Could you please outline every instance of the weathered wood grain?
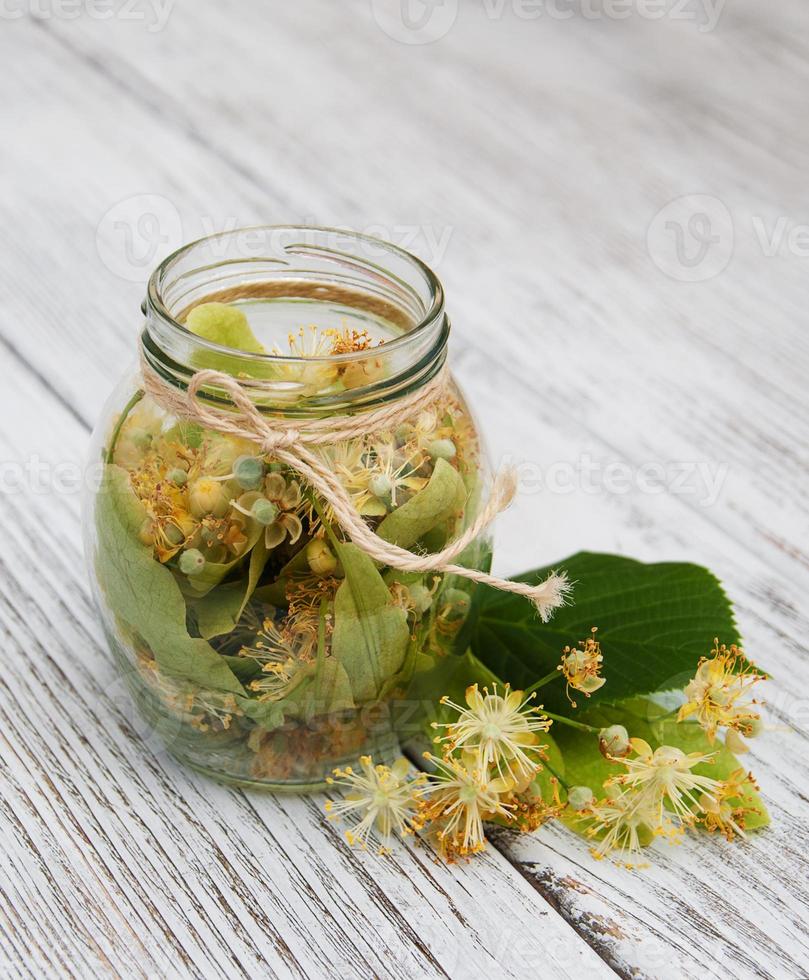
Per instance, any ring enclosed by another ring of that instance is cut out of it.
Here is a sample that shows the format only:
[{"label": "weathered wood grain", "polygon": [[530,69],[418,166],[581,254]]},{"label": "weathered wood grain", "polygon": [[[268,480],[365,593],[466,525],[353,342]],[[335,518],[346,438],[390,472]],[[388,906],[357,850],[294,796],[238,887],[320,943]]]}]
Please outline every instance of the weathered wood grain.
[{"label": "weathered wood grain", "polygon": [[[4,516],[0,620],[4,641],[5,696],[0,704],[4,742],[1,822],[7,856],[6,883],[18,890],[13,907],[24,923],[17,930],[25,961],[49,976],[453,976],[522,975],[524,962],[539,962],[555,976],[608,975],[612,972],[497,851],[470,868],[446,868],[425,849],[403,847],[385,860],[353,853],[323,816],[322,799],[250,795],[213,784],[178,767],[142,727],[104,651],[78,550],[78,503],[75,495],[8,494]],[[70,462],[86,448],[86,432],[63,411],[50,414],[47,431],[34,419],[2,429],[6,459],[24,459],[33,447],[51,462]],[[37,401],[47,408],[57,404],[33,376],[10,369],[3,397],[8,407]],[[15,945],[10,941],[0,951],[11,975]],[[66,934],[69,942],[53,946],[56,932]]]},{"label": "weathered wood grain", "polygon": [[[702,481],[694,494],[610,490],[526,493],[499,525],[499,569],[511,572],[588,546],[654,559],[689,558],[709,565],[728,583],[751,654],[776,676],[768,696],[775,731],[757,743],[751,761],[776,819],[773,828],[741,848],[706,839],[658,856],[653,871],[633,876],[591,862],[582,843],[559,829],[518,841],[503,833],[496,845],[621,974],[654,976],[711,975],[797,977],[806,973],[806,751],[807,417],[806,260],[797,253],[765,254],[752,222],[806,224],[805,181],[809,136],[800,126],[807,89],[807,7],[783,1],[765,11],[750,0],[730,2],[715,33],[672,22],[487,19],[481,6],[465,6],[449,35],[425,49],[396,44],[380,33],[362,2],[341,7],[307,0],[292,7],[177,2],[166,32],[153,36],[126,22],[14,22],[0,34],[15,139],[4,148],[0,206],[4,236],[0,341],[39,374],[16,379],[42,409],[13,452],[78,459],[81,431],[68,415],[90,422],[134,336],[142,285],[117,279],[98,257],[94,230],[108,208],[133,194],[161,194],[181,213],[186,238],[229,224],[306,219],[385,229],[417,225],[416,250],[435,262],[430,246],[449,227],[449,246],[435,264],[449,291],[457,366],[495,450],[542,469],[564,463],[576,474],[588,453],[599,465],[703,462],[724,479],[712,504]],[[450,927],[441,924],[468,880],[428,866],[450,898],[423,882],[422,855],[409,855],[374,888],[382,870],[326,845],[307,801],[273,801],[271,819],[145,752],[123,698],[106,699],[93,679],[105,664],[85,592],[75,572],[78,513],[74,497],[11,500],[3,525],[14,545],[2,618],[16,678],[5,762],[18,785],[8,817],[51,861],[44,871],[22,844],[2,918],[9,970],[58,974],[71,968],[203,972],[319,972],[335,957],[348,973],[426,974],[475,975],[490,955],[507,959],[536,906],[517,883],[519,929],[500,937],[496,912],[486,933],[478,911],[491,868],[469,870],[477,889]],[[689,284],[668,279],[648,257],[645,233],[656,212],[676,196],[694,192],[715,195],[731,210],[736,226],[735,251],[726,271],[706,282]],[[56,591],[40,580],[30,542],[43,524],[64,578]],[[229,870],[218,859],[236,818],[252,849]],[[66,945],[55,945],[42,918],[51,913],[72,928]],[[31,676],[19,666],[36,654],[59,680]],[[15,388],[2,395],[16,427],[0,426],[9,439],[18,433]],[[322,873],[331,882],[318,914],[310,903]],[[548,915],[526,933],[547,943]],[[192,839],[202,857],[182,853]]]}]

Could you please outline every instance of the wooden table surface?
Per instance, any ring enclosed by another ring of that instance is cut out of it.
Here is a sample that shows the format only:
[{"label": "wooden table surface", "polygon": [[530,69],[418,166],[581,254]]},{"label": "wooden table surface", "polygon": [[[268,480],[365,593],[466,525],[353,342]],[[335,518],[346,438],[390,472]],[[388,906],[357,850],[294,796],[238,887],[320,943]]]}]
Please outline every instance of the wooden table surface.
[{"label": "wooden table surface", "polygon": [[[4,129],[0,159],[0,437],[3,490],[0,562],[2,833],[0,968],[4,977],[659,977],[809,976],[808,619],[809,289],[809,5],[799,0],[666,1],[480,0],[399,7],[398,0],[175,0],[7,0],[0,15]],[[81,470],[91,429],[113,384],[134,354],[145,281],[154,262],[178,244],[215,230],[261,222],[337,224],[380,234],[420,253],[444,279],[454,328],[452,363],[477,410],[494,459],[521,463],[524,492],[496,529],[496,568],[509,574],[586,549],[706,563],[727,583],[750,654],[770,673],[766,732],[749,756],[773,816],[772,828],[740,846],[702,837],[656,852],[651,870],[632,874],[592,860],[582,840],[554,826],[526,839],[500,832],[485,856],[465,866],[437,866],[426,849],[402,845],[386,858],[354,853],[322,816],[322,799],[263,796],[220,787],[178,767],[144,730],[108,658],[90,598],[81,551]]]}]

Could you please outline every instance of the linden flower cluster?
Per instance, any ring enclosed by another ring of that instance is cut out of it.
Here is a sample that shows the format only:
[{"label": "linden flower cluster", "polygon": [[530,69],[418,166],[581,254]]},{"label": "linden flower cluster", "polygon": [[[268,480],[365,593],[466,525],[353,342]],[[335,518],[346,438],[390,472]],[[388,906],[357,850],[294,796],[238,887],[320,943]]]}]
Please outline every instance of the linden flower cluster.
[{"label": "linden flower cluster", "polygon": [[642,867],[641,852],[655,837],[663,837],[677,843],[685,830],[701,826],[712,832],[720,831],[730,842],[737,836],[744,837],[745,816],[757,810],[745,802],[748,790],[758,789],[752,776],[739,769],[723,781],[697,771],[697,767],[714,762],[714,753],[685,752],[678,747],[664,744],[654,749],[643,739],[627,738],[629,752],[622,758],[607,756],[612,761],[626,770],[604,781],[605,797],[597,802],[589,787],[574,787],[569,791],[568,803],[588,824],[584,834],[597,842],[590,851],[598,860],[611,855],[616,864],[628,868]]},{"label": "linden flower cluster", "polygon": [[705,731],[709,740],[713,743],[720,728],[727,728],[726,744],[736,753],[748,750],[741,736],[751,738],[762,732],[760,713],[755,709],[757,702],[747,696],[752,686],[765,678],[746,658],[742,649],[734,645],[720,644],[717,637],[710,658],[701,659],[695,676],[685,688],[686,703],[679,709],[678,720],[695,719]]},{"label": "linden flower cluster", "polygon": [[[586,835],[599,841],[591,850],[596,859],[612,854],[619,865],[636,868],[642,848],[658,836],[677,841],[684,831],[699,826],[711,832],[719,832],[729,841],[745,836],[745,818],[760,811],[749,803],[751,794],[758,789],[752,774],[739,767],[722,780],[697,769],[715,763],[716,752],[685,752],[677,746],[664,744],[653,749],[646,740],[631,737],[622,725],[613,725],[598,732],[600,753],[625,771],[604,781],[605,798],[597,802],[589,787],[580,786],[570,789],[567,803],[587,821]],[[677,711],[677,722],[697,722],[713,744],[721,727],[727,729],[725,746],[733,752],[747,749],[739,735],[751,736],[761,732],[760,714],[752,709],[756,702],[746,697],[751,686],[763,678],[735,644],[727,647],[716,639],[710,657],[701,659],[695,676],[685,688],[686,703]]]},{"label": "linden flower cluster", "polygon": [[399,769],[373,765],[369,758],[362,759],[360,774],[349,769],[335,770],[333,783],[348,793],[343,802],[326,804],[329,815],[357,818],[357,822],[346,834],[366,847],[371,827],[375,826],[386,844],[393,830],[402,835],[420,831],[437,845],[437,850],[448,862],[477,853],[485,848],[484,821],[496,821],[530,832],[563,809],[555,783],[551,800],[545,800],[532,784],[541,767],[545,752],[539,736],[548,731],[552,722],[530,703],[532,699],[506,685],[501,693],[494,684],[491,691],[474,684],[465,691],[465,708],[444,697],[440,703],[459,714],[451,723],[435,723],[434,728],[446,730],[435,741],[445,748],[442,757],[424,753],[434,771],[411,780],[406,776],[407,766],[403,759]]}]

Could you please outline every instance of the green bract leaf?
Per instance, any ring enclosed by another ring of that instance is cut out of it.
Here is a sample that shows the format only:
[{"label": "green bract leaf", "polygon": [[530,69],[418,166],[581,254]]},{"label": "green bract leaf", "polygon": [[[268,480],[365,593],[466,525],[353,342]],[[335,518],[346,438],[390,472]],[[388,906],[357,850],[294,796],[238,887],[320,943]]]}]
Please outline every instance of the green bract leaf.
[{"label": "green bract leaf", "polygon": [[[574,603],[557,611],[549,624],[542,624],[524,598],[484,589],[478,619],[470,642],[476,655],[499,675],[508,678],[514,687],[528,687],[559,664],[563,647],[585,638],[593,626],[598,626],[604,660],[602,673],[607,683],[588,700],[577,694],[579,704],[623,700],[629,696],[682,687],[694,673],[700,657],[709,653],[713,638],[719,636],[725,643],[739,642],[732,608],[718,580],[704,567],[685,563],[646,564],[623,557],[585,552],[577,554],[553,567],[564,568],[575,585]],[[570,710],[561,680],[541,689],[541,699],[552,711],[566,713]],[[519,581],[538,583],[553,569],[549,567],[517,577]]]},{"label": "green bract leaf", "polygon": [[215,588],[204,597],[193,603],[193,610],[196,616],[198,630],[201,636],[206,639],[227,634],[233,630],[241,614],[244,595],[244,584],[237,582]]},{"label": "green bract leaf", "polygon": [[308,562],[306,556],[306,538],[298,542],[299,549],[296,553],[277,574],[274,581],[255,590],[254,596],[260,602],[278,607],[282,607],[287,605],[286,589],[289,582],[297,574],[306,574],[309,570]]},{"label": "green bract leaf", "polygon": [[237,307],[228,304],[216,302],[208,302],[195,307],[186,317],[186,327],[192,333],[223,346],[251,353],[265,353],[265,349],[255,336],[243,311]]},{"label": "green bract leaf", "polygon": [[98,537],[96,564],[98,580],[111,610],[126,628],[141,636],[152,651],[161,671],[206,688],[244,694],[244,689],[226,663],[205,640],[191,638],[186,629],[186,604],[172,572],[152,557],[151,550],[139,542],[137,534],[145,518],[145,512],[131,489],[127,472],[116,465],[107,464],[96,504],[96,522]]},{"label": "green bract leaf", "polygon": [[377,697],[387,679],[400,669],[404,660],[410,638],[405,611],[393,604],[390,593],[372,559],[353,544],[342,544],[337,547],[346,578],[337,590],[334,605],[334,630],[332,640],[332,654],[342,665],[350,680],[354,698],[358,702],[370,701]]},{"label": "green bract leaf", "polygon": [[431,477],[426,486],[385,518],[378,527],[377,534],[384,540],[407,549],[439,524],[463,509],[466,498],[466,489],[458,472],[444,459],[438,459]]}]

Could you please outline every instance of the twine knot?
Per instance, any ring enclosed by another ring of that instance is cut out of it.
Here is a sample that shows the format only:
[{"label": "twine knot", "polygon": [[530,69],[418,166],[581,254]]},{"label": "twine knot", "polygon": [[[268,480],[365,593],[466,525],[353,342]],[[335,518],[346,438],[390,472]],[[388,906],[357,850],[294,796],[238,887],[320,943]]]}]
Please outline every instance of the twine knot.
[{"label": "twine knot", "polygon": [[[323,456],[309,447],[326,446],[394,428],[443,395],[450,380],[446,367],[423,386],[385,406],[355,415],[335,415],[300,423],[266,415],[257,406],[245,388],[231,375],[209,369],[197,371],[184,391],[163,380],[143,357],[141,364],[145,392],[173,415],[212,430],[254,442],[262,452],[295,470],[330,507],[345,536],[381,565],[405,571],[452,574],[510,593],[526,596],[534,605],[545,622],[557,607],[564,605],[570,586],[565,573],[553,573],[537,585],[507,580],[453,563],[512,501],[518,487],[515,468],[506,466],[496,476],[490,497],[469,527],[436,554],[417,554],[381,539],[356,511],[350,496]],[[211,387],[225,391],[236,411],[212,407],[200,398],[201,389]]]},{"label": "twine knot", "polygon": [[280,449],[287,449],[295,445],[300,439],[300,432],[295,429],[291,429],[284,431],[279,431],[268,428],[266,429],[260,447],[264,455],[271,455]]}]

